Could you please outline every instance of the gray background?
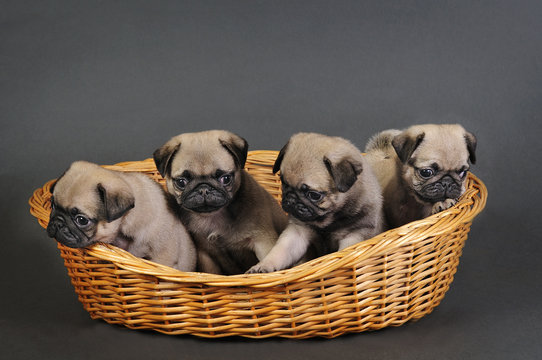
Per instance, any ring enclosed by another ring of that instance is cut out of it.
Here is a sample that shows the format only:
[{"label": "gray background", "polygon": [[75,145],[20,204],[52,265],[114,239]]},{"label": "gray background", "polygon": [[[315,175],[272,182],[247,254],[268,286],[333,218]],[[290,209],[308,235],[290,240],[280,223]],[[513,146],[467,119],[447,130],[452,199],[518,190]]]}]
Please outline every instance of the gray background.
[{"label": "gray background", "polygon": [[[146,358],[279,358],[314,359],[337,357],[363,359],[533,359],[542,357],[541,305],[540,178],[542,87],[542,3],[538,1],[215,1],[36,1],[0,1],[0,173],[2,237],[0,283],[0,346],[5,358],[77,359]],[[440,307],[420,321],[375,332],[341,336],[335,339],[290,340],[274,339],[254,341],[237,338],[206,340],[190,336],[170,336],[131,330],[89,318],[76,298],[55,245],[28,212],[27,200],[34,189],[60,174],[74,160],[84,159],[102,164],[145,159],[171,136],[184,132],[221,128],[236,132],[248,139],[251,149],[279,149],[293,132],[312,131],[346,137],[362,148],[373,132],[427,122],[459,122],[479,137],[478,163],[472,170],[487,183],[490,195],[487,208],[474,222],[455,280]]]}]

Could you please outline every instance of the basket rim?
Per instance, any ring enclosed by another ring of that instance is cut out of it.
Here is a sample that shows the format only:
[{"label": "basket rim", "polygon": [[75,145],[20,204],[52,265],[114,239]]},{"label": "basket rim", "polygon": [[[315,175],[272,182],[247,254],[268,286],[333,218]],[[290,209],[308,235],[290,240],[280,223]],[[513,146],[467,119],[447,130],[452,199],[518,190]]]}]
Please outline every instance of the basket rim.
[{"label": "basket rim", "polygon": [[[372,238],[353,245],[347,248],[312,260],[288,269],[264,274],[219,275],[199,272],[183,272],[173,268],[136,257],[128,252],[109,244],[98,243],[84,249],[72,249],[57,242],[59,249],[67,251],[80,251],[87,255],[110,262],[122,269],[144,275],[157,277],[165,281],[202,284],[210,286],[227,286],[274,287],[297,281],[305,281],[320,278],[354,259],[360,261],[376,254],[385,253],[387,248],[402,246],[416,241],[422,234],[426,236],[431,225],[431,235],[444,234],[450,227],[471,222],[484,208],[487,200],[487,188],[479,178],[469,172],[465,192],[454,206],[441,212],[384,232]],[[44,206],[50,198],[50,188],[56,178],[47,182],[40,188],[36,189],[29,200],[30,212],[43,228],[47,227],[49,212]],[[128,161],[102,166],[109,169],[123,171],[157,171],[153,159],[149,158],[138,161]],[[256,150],[248,152],[247,167],[251,165],[272,167],[278,151],[270,150]],[[435,231],[440,226],[439,231]]]}]

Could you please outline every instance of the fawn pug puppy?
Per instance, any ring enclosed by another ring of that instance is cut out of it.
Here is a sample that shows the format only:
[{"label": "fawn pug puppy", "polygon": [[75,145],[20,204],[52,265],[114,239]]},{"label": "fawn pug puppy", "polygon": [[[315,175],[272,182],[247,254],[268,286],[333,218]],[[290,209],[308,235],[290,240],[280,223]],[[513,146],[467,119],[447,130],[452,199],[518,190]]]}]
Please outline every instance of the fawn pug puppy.
[{"label": "fawn pug puppy", "polygon": [[194,271],[196,263],[196,249],[187,231],[174,211],[175,204],[168,200],[169,197],[158,184],[144,174],[113,171],[105,169],[95,164],[82,161],[73,163],[67,171],[55,182],[52,192],[50,220],[47,229],[48,235],[66,246],[77,248],[89,246],[97,242],[112,244],[130,252],[134,255],[146,259],[184,271]]},{"label": "fawn pug puppy", "polygon": [[384,210],[387,222],[390,227],[396,227],[431,215],[453,206],[465,190],[465,180],[471,164],[475,164],[476,137],[461,126],[456,124],[439,125],[429,124],[413,126],[403,131],[395,130],[387,130],[377,134],[370,139],[366,147],[367,159],[378,178],[384,194]]},{"label": "fawn pug puppy", "polygon": [[214,130],[195,133],[186,133],[174,137],[154,152],[154,159],[158,170],[166,180],[168,191],[175,197],[180,208],[181,217],[195,241],[198,251],[198,269],[204,272],[229,275],[243,273],[266,255],[274,245],[278,237],[287,224],[287,217],[281,210],[277,201],[243,169],[246,161],[248,145],[244,139],[227,131]]},{"label": "fawn pug puppy", "polygon": [[[274,172],[280,171],[282,183],[282,208],[290,214],[288,225],[269,254],[256,265],[249,269],[248,273],[263,273],[284,269],[304,260],[342,249],[378,234],[383,230],[382,199],[379,185],[370,168],[357,148],[346,139],[311,133],[299,133],[292,136],[280,152],[274,165]],[[313,253],[311,257],[307,255],[309,248]]]}]

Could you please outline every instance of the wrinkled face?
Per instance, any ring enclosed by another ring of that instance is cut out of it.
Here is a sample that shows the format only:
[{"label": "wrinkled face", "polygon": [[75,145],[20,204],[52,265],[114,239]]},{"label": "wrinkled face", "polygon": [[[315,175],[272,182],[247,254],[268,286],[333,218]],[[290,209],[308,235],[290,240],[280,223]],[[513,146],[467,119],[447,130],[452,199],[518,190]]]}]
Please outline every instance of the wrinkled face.
[{"label": "wrinkled face", "polygon": [[[54,238],[61,243],[69,247],[76,248],[86,247],[98,242],[111,243],[115,240],[119,232],[120,218],[107,220],[107,213],[98,194],[94,196],[90,194],[85,194],[86,200],[78,203],[70,201],[67,202],[59,201],[55,195],[51,198],[51,204],[52,208],[49,222],[47,230],[49,237]],[[58,194],[58,198],[63,198],[62,194]],[[88,202],[91,198],[95,198],[96,203],[92,200]],[[58,193],[57,188],[54,193]]]},{"label": "wrinkled face", "polygon": [[465,190],[464,183],[469,168],[468,153],[463,143],[463,149],[456,149],[453,156],[437,149],[425,150],[428,148],[421,148],[423,143],[403,168],[403,178],[409,185],[412,189],[416,197],[424,202],[434,203],[448,199],[457,199]]},{"label": "wrinkled face", "polygon": [[[127,184],[104,170],[83,162],[73,163],[69,170],[55,183],[51,202],[51,212],[47,232],[49,236],[67,246],[75,248],[85,247],[98,242],[111,243],[116,239],[122,217],[135,206],[134,198]],[[94,176],[97,172],[99,176]]]},{"label": "wrinkled face", "polygon": [[464,165],[451,170],[442,168],[436,161],[430,164],[422,164],[416,165],[414,164],[407,169],[405,177],[409,182],[417,197],[426,202],[434,203],[448,199],[456,199],[465,191],[464,182],[468,169],[468,165]]},{"label": "wrinkled face", "polygon": [[301,221],[319,227],[324,227],[330,224],[333,220],[333,214],[340,209],[346,195],[337,191],[333,191],[327,186],[319,186],[315,184],[309,185],[304,182],[296,182],[294,186],[290,185],[287,174],[281,175],[282,187],[282,208],[291,215]]},{"label": "wrinkled face", "polygon": [[327,228],[331,223],[343,221],[354,214],[355,210],[353,208],[359,199],[355,199],[357,192],[350,189],[356,181],[360,170],[355,170],[350,159],[342,159],[338,161],[331,161],[325,157],[321,159],[296,158],[295,152],[293,157],[286,156],[281,168],[282,196],[282,209],[297,219],[303,222],[321,229]]},{"label": "wrinkled face", "polygon": [[201,214],[213,213],[227,206],[234,198],[241,184],[242,170],[246,162],[248,145],[244,139],[235,134],[221,130],[212,130],[195,133],[185,133],[172,138],[165,144],[154,152],[153,157],[158,170],[165,179],[168,192],[174,196],[178,204],[184,209]]},{"label": "wrinkled face", "polygon": [[402,163],[402,180],[412,191],[416,199],[423,203],[434,203],[450,199],[457,199],[465,190],[464,182],[471,163],[475,163],[476,138],[473,134],[466,131],[458,124],[447,124],[441,125],[429,124],[414,126],[394,137],[392,143],[399,159]]},{"label": "wrinkled face", "polygon": [[173,159],[171,166],[171,175],[166,179],[168,191],[175,196],[177,203],[186,209],[199,213],[212,213],[228,205],[234,197],[241,184],[241,173],[231,155],[224,149],[219,147],[213,150],[201,148],[192,148],[186,145],[181,147]]},{"label": "wrinkled face", "polygon": [[358,201],[351,201],[357,191],[350,191],[363,169],[360,151],[344,139],[328,137],[323,135],[312,133],[300,133],[291,137],[287,144],[282,148],[278,155],[273,168],[274,174],[280,170],[282,186],[282,208],[296,219],[321,229],[325,228],[335,221],[343,221],[345,217],[349,217],[349,207]]},{"label": "wrinkled face", "polygon": [[120,220],[110,222],[98,215],[92,215],[76,206],[70,206],[66,207],[56,204],[54,197],[51,200],[52,209],[47,230],[49,237],[54,238],[61,243],[69,247],[76,248],[86,247],[98,242],[111,243],[116,237],[119,231]]},{"label": "wrinkled face", "polygon": [[97,218],[74,206],[65,207],[55,203],[55,198],[51,197],[51,205],[52,209],[47,230],[48,235],[66,246],[77,248],[89,246],[94,243],[98,222]]}]

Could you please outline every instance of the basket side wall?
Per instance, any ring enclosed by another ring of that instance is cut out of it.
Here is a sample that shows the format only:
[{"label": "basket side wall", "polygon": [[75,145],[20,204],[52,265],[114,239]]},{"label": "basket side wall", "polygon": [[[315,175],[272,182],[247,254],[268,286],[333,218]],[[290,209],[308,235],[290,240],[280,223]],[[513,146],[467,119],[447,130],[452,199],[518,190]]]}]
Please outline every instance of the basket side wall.
[{"label": "basket side wall", "polygon": [[392,251],[392,255],[381,255],[368,258],[354,266],[336,269],[324,277],[309,281],[301,281],[268,288],[213,286],[170,282],[131,272],[71,249],[60,251],[79,299],[92,318],[100,318],[108,322],[138,329],[150,329],[169,334],[191,334],[206,337],[216,337],[236,335],[252,337],[277,336],[303,338],[316,336],[334,337],[347,332],[357,332],[380,329],[387,326],[398,326],[411,319],[417,319],[431,312],[440,302],[451,284],[468,231],[468,227],[460,228],[450,236],[430,237],[416,245],[406,245]]}]

